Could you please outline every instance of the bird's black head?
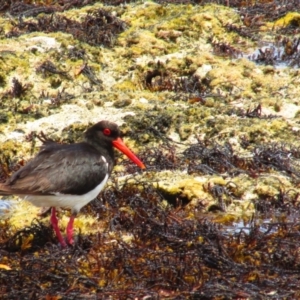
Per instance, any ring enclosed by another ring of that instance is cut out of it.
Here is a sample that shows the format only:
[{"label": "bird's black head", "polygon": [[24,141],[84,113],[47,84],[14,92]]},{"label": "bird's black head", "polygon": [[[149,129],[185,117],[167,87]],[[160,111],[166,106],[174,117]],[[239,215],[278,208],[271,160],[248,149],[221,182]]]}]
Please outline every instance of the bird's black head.
[{"label": "bird's black head", "polygon": [[113,157],[113,152],[112,147],[116,148],[122,152],[136,164],[143,169],[145,168],[144,164],[135,156],[124,143],[121,138],[121,133],[119,128],[117,124],[107,121],[101,121],[94,125],[87,130],[85,134],[85,140],[103,153],[104,151],[108,152],[111,157]]},{"label": "bird's black head", "polygon": [[108,144],[112,145],[112,141],[116,140],[117,139],[121,136],[121,133],[119,128],[117,124],[107,121],[104,120],[97,123],[91,127],[86,130],[85,134],[85,138],[89,141],[98,142],[101,144]]}]

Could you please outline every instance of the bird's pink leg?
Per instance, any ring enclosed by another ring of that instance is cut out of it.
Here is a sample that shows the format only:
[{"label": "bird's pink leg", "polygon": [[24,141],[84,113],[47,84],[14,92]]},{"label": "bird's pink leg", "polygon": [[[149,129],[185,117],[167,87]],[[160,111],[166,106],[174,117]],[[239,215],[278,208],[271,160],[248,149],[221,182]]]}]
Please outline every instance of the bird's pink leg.
[{"label": "bird's pink leg", "polygon": [[76,214],[72,214],[70,218],[66,229],[67,239],[68,244],[70,245],[74,244],[73,233],[73,228],[74,220],[76,216]]},{"label": "bird's pink leg", "polygon": [[60,231],[58,227],[58,220],[56,216],[56,211],[55,207],[52,207],[51,212],[51,216],[50,218],[51,224],[55,232],[60,244],[61,244],[62,248],[65,248],[67,246],[65,240],[64,240]]}]

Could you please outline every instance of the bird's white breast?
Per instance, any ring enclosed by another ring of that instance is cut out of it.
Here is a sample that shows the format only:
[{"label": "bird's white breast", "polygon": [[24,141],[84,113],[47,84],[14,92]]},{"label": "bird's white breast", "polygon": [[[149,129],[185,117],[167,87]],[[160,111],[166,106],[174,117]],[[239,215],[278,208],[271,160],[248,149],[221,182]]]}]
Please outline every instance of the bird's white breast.
[{"label": "bird's white breast", "polygon": [[[42,207],[56,207],[71,208],[73,212],[79,212],[81,208],[97,197],[100,192],[104,187],[108,179],[109,175],[108,172],[103,180],[103,181],[92,190],[85,194],[81,195],[64,194],[57,192],[50,195],[29,195],[19,196],[37,206]],[[102,156],[102,160],[108,165],[105,158]]]}]

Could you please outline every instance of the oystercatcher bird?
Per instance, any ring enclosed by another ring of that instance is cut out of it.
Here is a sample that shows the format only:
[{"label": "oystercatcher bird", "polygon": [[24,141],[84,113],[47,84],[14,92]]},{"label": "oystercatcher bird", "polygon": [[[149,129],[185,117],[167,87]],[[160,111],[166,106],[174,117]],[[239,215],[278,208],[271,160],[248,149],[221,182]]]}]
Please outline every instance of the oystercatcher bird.
[{"label": "oystercatcher bird", "polygon": [[4,184],[0,184],[0,194],[5,195],[17,195],[37,206],[46,207],[51,207],[51,216],[50,220],[53,228],[62,247],[66,247],[66,242],[62,236],[58,226],[58,220],[56,216],[56,207],[70,208],[72,213],[66,229],[67,241],[68,244],[73,244],[73,224],[76,216],[80,209],[92,200],[96,198],[105,185],[111,173],[115,163],[113,146],[122,152],[143,170],[145,168],[144,164],[129,150],[122,140],[119,128],[117,124],[107,121],[101,121],[87,129],[84,135],[83,142],[71,144],[59,144],[53,141],[45,141],[37,155],[23,167],[13,174]]}]

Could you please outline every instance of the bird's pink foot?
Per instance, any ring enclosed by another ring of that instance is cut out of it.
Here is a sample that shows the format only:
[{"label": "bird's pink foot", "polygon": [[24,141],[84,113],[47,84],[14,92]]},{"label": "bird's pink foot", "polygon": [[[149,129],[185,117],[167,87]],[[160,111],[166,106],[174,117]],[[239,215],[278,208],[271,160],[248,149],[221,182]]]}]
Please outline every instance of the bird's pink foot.
[{"label": "bird's pink foot", "polygon": [[75,216],[76,215],[71,215],[70,219],[68,223],[66,231],[67,237],[67,241],[69,245],[73,245],[74,244],[73,233],[74,229],[73,231],[73,227]]},{"label": "bird's pink foot", "polygon": [[51,224],[55,232],[60,244],[61,244],[62,248],[65,248],[67,245],[58,227],[58,220],[56,216],[56,209],[53,207],[52,206],[51,212],[51,216],[50,218]]}]

